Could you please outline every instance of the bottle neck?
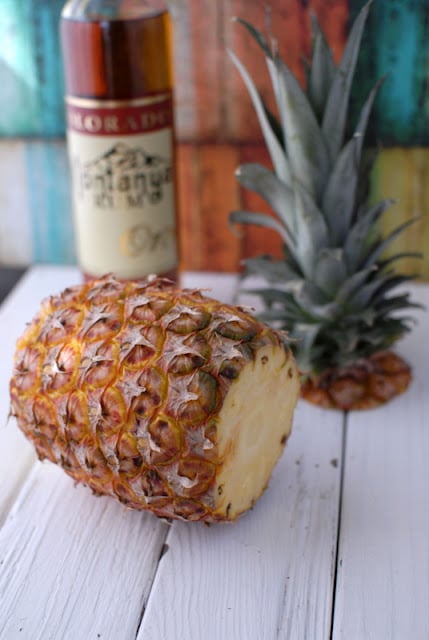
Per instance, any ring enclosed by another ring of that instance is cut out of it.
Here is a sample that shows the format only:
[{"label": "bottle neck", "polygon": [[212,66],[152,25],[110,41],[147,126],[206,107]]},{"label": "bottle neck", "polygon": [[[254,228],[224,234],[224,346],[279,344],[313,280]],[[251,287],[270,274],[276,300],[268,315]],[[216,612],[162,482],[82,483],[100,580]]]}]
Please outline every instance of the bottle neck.
[{"label": "bottle neck", "polygon": [[167,2],[164,0],[69,0],[63,8],[62,15],[63,19],[68,19],[86,21],[105,21],[128,19],[147,17],[158,14],[167,10]]}]

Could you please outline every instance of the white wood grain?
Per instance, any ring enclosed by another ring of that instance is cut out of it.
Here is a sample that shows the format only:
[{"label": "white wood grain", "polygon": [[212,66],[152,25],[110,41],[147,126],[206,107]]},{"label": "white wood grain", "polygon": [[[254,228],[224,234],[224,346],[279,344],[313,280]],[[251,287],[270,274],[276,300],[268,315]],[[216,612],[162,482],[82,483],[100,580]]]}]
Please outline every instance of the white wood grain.
[{"label": "white wood grain", "polygon": [[161,561],[137,640],[238,640],[286,638],[293,640],[316,640],[329,638],[335,557],[342,440],[342,416],[338,413],[320,411],[301,402],[296,412],[294,428],[285,452],[274,473],[268,489],[251,511],[234,524],[208,527],[178,523],[172,525],[167,541],[168,549]]},{"label": "white wood grain", "polygon": [[41,299],[50,294],[62,290],[65,286],[76,283],[80,277],[77,270],[71,267],[40,266],[33,267],[22,279],[0,307],[0,334],[2,338],[2,344],[0,374],[0,449],[2,453],[2,458],[0,466],[0,527],[19,488],[35,457],[32,449],[16,426],[14,421],[8,420],[9,408],[9,381],[12,373],[13,361],[16,340],[23,331],[27,322],[31,320],[39,306]]},{"label": "white wood grain", "polygon": [[110,498],[95,498],[86,487],[76,487],[62,470],[51,464],[37,462],[0,533],[0,638],[7,640],[62,640],[91,639],[134,640],[166,535],[168,526],[150,514],[127,510]]},{"label": "white wood grain", "polygon": [[28,192],[28,179],[26,161],[26,140],[1,138],[0,143],[0,204],[1,208],[0,223],[0,263],[12,265],[28,264],[31,259],[32,252],[30,200]]},{"label": "white wood grain", "polygon": [[[364,413],[352,413],[348,419],[343,502],[334,632],[334,640],[427,640],[429,633],[429,382],[428,316],[426,312],[417,312],[419,326],[399,345],[398,350],[413,366],[414,380],[410,389],[404,394],[382,408]],[[423,301],[429,309],[429,287],[417,286],[413,288],[415,299]]]}]

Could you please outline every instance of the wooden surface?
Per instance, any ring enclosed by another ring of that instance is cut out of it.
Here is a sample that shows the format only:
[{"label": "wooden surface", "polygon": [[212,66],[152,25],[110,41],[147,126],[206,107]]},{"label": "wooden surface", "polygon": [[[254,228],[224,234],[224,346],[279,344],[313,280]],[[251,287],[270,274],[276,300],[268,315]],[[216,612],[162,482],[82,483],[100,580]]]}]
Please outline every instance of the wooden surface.
[{"label": "wooden surface", "polygon": [[[267,205],[251,192],[240,189],[234,173],[241,162],[260,162],[269,165],[257,119],[244,84],[226,51],[232,49],[249,69],[260,92],[272,107],[273,97],[265,61],[247,32],[232,20],[234,16],[245,18],[263,31],[267,25],[265,6],[271,7],[271,30],[280,52],[299,79],[304,82],[303,60],[310,52],[310,12],[317,13],[337,62],[342,54],[349,26],[366,0],[272,0],[268,3],[243,0],[171,0],[174,18],[175,116],[177,124],[181,263],[185,270],[238,272],[244,258],[264,253],[281,254],[280,240],[273,231],[247,226],[233,234],[228,223],[229,213],[236,208],[267,212]],[[3,0],[0,16],[0,81],[5,97],[0,114],[0,264],[25,265],[35,262],[73,264],[76,260],[73,228],[69,173],[64,136],[63,73],[57,25],[64,0]],[[428,185],[429,149],[427,58],[429,23],[427,2],[412,0],[376,0],[371,10],[354,81],[351,120],[355,119],[369,91],[379,77],[387,75],[370,119],[370,139],[383,150],[372,181],[372,199],[392,198],[398,201],[383,223],[385,231],[414,215],[421,221],[409,228],[395,244],[395,250],[418,251],[424,254],[424,261],[405,259],[398,265],[401,270],[412,274],[416,269],[429,279],[429,255],[427,251],[429,230]]]},{"label": "wooden surface", "polygon": [[[170,526],[150,514],[128,511],[110,498],[95,498],[85,487],[77,487],[58,467],[38,461],[8,413],[8,387],[15,340],[37,309],[41,298],[80,280],[75,268],[38,266],[27,272],[0,308],[0,328],[3,348],[0,369],[0,444],[2,455],[0,473],[0,640],[67,640],[100,638],[104,640],[311,640],[427,640],[429,625],[429,484],[428,378],[427,314],[419,311],[417,327],[397,348],[413,366],[415,379],[408,392],[381,409],[347,415],[298,403],[292,435],[264,496],[236,524],[210,526],[178,522]],[[224,300],[232,300],[237,280],[233,275],[185,273],[183,284],[212,289],[212,294]],[[429,305],[429,286],[415,285],[414,296]]]}]

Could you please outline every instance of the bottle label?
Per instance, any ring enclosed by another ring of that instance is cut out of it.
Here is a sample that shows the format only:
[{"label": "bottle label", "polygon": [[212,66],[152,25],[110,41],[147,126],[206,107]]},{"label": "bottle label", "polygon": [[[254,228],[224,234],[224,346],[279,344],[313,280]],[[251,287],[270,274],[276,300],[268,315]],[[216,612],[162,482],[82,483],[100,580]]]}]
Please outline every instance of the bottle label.
[{"label": "bottle label", "polygon": [[87,274],[99,276],[112,271],[120,278],[140,277],[150,273],[165,273],[175,268],[177,264],[173,159],[173,113],[171,92],[139,99],[126,101],[86,99],[66,97],[68,147],[72,176],[78,257],[82,270]]}]

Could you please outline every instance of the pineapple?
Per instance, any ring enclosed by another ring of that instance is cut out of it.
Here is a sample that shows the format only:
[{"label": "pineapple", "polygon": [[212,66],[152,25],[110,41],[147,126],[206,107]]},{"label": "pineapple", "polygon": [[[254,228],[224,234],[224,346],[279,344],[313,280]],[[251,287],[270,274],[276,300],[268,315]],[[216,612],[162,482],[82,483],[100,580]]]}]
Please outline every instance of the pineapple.
[{"label": "pineapple", "polygon": [[152,277],[143,282],[122,282],[109,275],[99,280],[71,287],[43,302],[40,310],[17,343],[13,376],[10,383],[11,411],[25,435],[33,442],[39,457],[57,463],[76,481],[89,486],[95,493],[113,496],[132,509],[147,509],[160,517],[209,522],[233,520],[250,508],[266,487],[273,469],[290,434],[294,408],[300,391],[299,373],[285,335],[260,322],[240,307],[229,306],[209,298],[196,290],[178,290],[169,281]]},{"label": "pineapple", "polygon": [[316,17],[312,16],[313,45],[311,62],[307,66],[307,81],[305,91],[279,55],[275,44],[245,20],[237,19],[256,41],[265,55],[278,111],[277,117],[271,113],[260,96],[248,71],[231,50],[230,55],[246,85],[258,117],[273,166],[272,170],[256,163],[245,164],[238,168],[237,177],[243,187],[254,191],[264,198],[276,215],[236,210],[230,214],[232,223],[252,224],[273,229],[280,235],[284,248],[284,260],[265,255],[245,260],[243,283],[250,276],[261,284],[242,290],[260,297],[263,303],[261,318],[276,327],[286,329],[293,340],[295,355],[302,374],[302,397],[324,407],[344,409],[363,409],[380,405],[407,388],[411,378],[410,366],[390,350],[391,345],[411,327],[404,310],[416,306],[405,292],[391,292],[410,278],[398,274],[393,268],[404,253],[384,260],[383,251],[413,220],[408,221],[384,238],[377,230],[377,224],[392,203],[388,200],[368,205],[369,181],[373,158],[368,159],[364,139],[370,112],[382,80],[371,91],[363,107],[353,135],[347,140],[346,129],[350,91],[364,27],[370,7],[369,3],[362,8],[351,29],[341,61],[337,67]]}]

